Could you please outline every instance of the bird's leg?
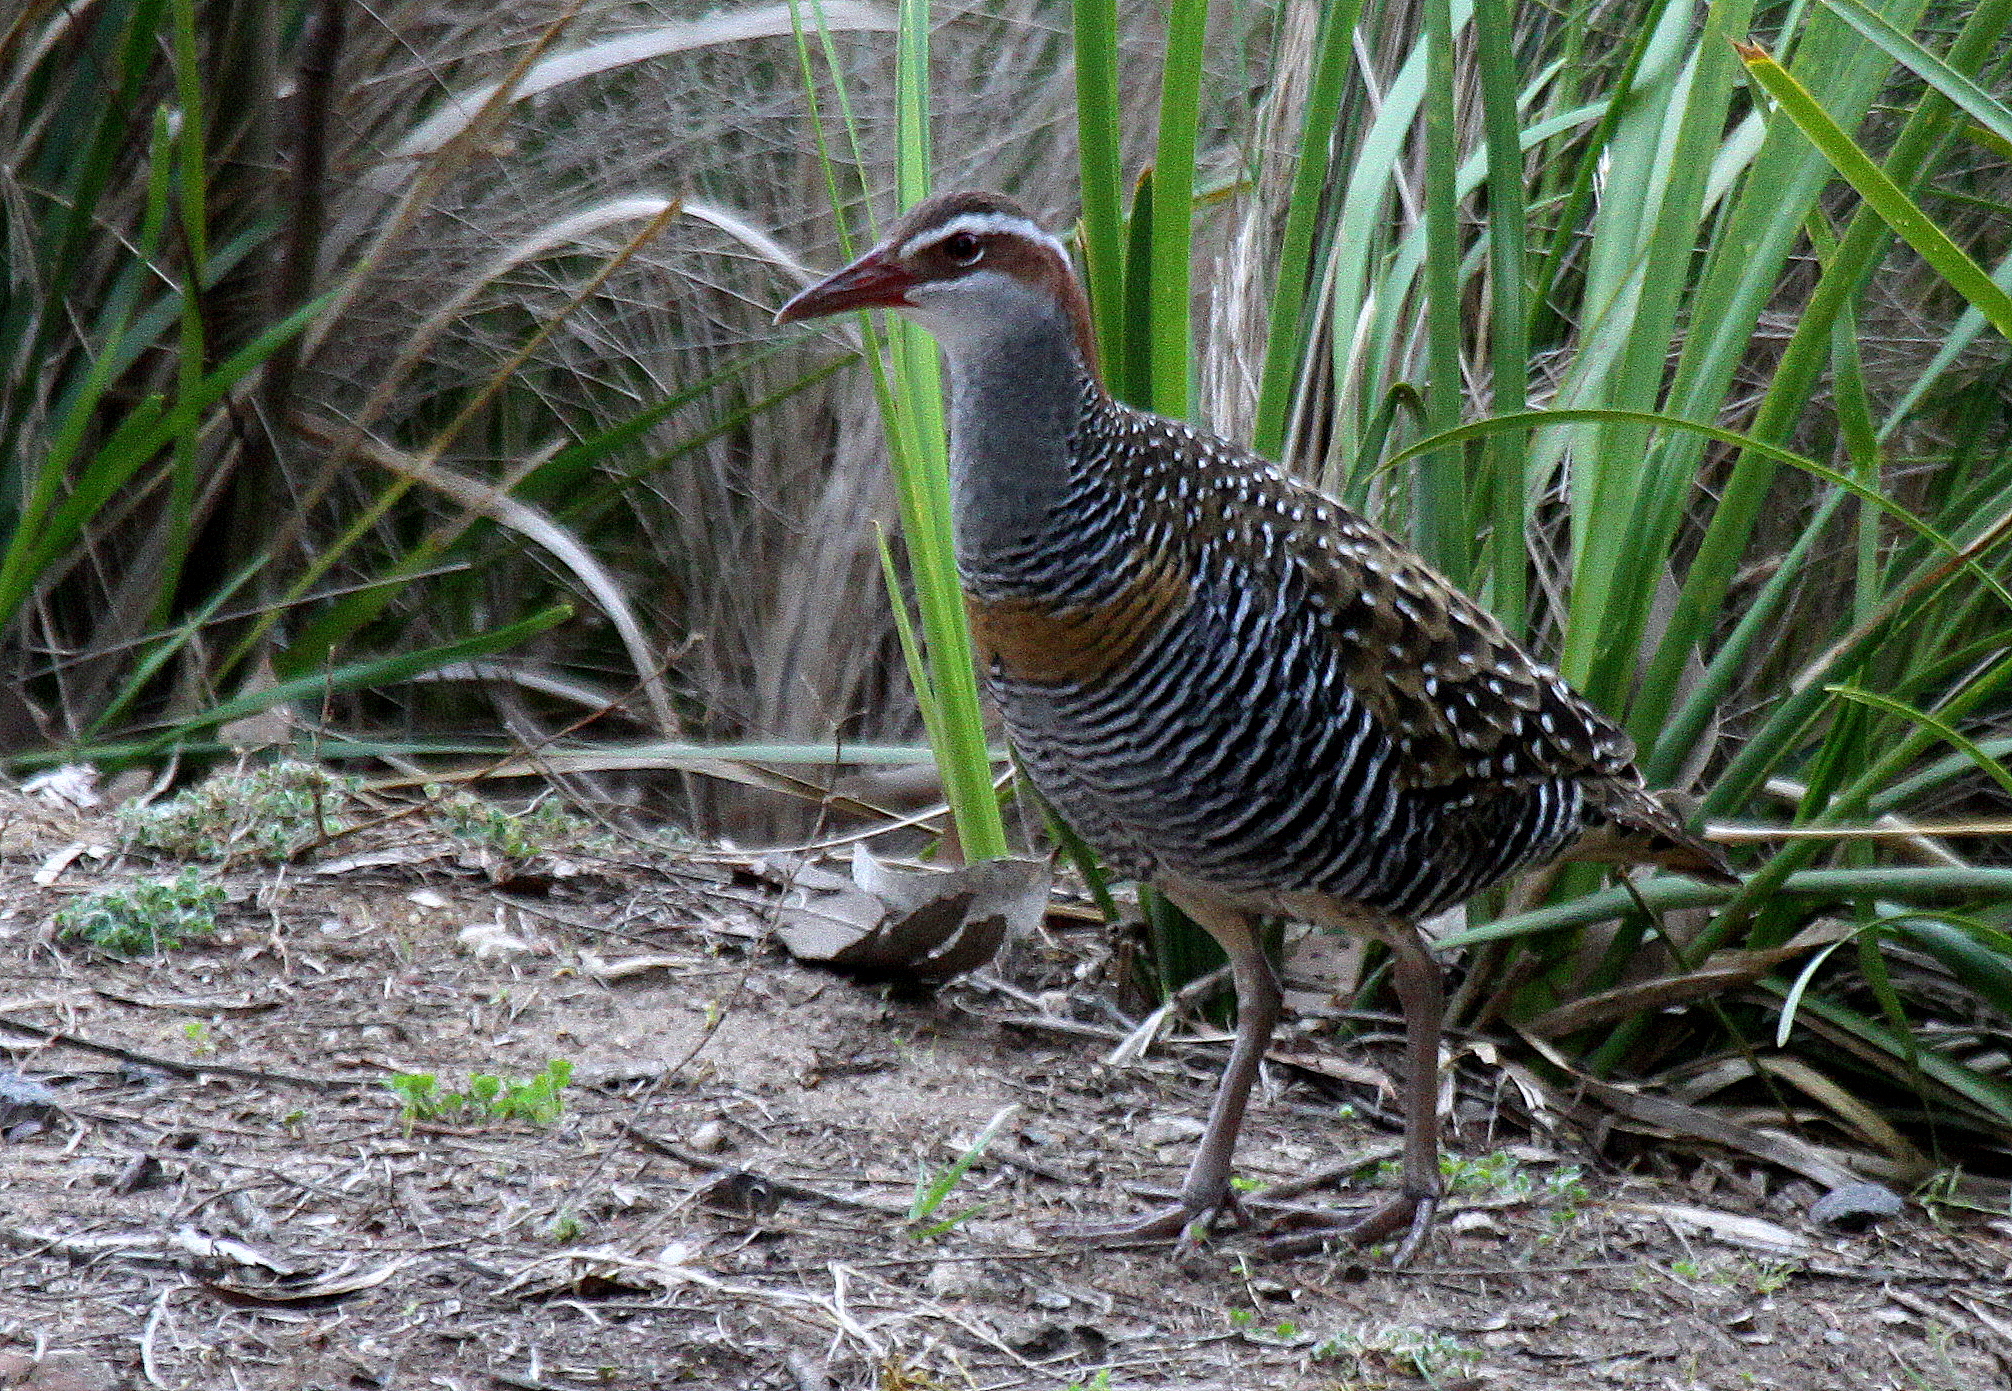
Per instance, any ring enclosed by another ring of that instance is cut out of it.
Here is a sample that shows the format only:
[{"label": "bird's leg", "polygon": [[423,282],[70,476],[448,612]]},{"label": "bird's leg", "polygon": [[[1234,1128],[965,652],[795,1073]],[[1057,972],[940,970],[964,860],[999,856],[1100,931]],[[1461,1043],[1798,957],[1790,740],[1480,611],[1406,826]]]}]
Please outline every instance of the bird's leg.
[{"label": "bird's leg", "polygon": [[1408,923],[1390,923],[1379,934],[1392,951],[1394,982],[1406,1021],[1406,1066],[1401,1093],[1405,1120],[1400,1194],[1365,1216],[1331,1231],[1276,1238],[1267,1245],[1276,1254],[1295,1254],[1317,1248],[1335,1235],[1360,1247],[1375,1244],[1404,1229],[1405,1234],[1392,1257],[1393,1267],[1409,1263],[1431,1226],[1441,1191],[1439,1155],[1438,1066],[1444,1007],[1442,972],[1417,930]]},{"label": "bird's leg", "polygon": [[1444,1000],[1441,970],[1415,928],[1405,924],[1387,938],[1393,957],[1393,977],[1406,1020],[1406,1075],[1403,1088],[1405,1121],[1401,1196],[1349,1229],[1346,1236],[1360,1246],[1387,1238],[1408,1221],[1409,1228],[1392,1258],[1393,1265],[1404,1266],[1421,1244],[1433,1220],[1441,1190],[1439,1159],[1438,1063],[1443,1021]]},{"label": "bird's leg", "polygon": [[1237,1004],[1237,1029],[1231,1054],[1219,1081],[1205,1129],[1188,1169],[1177,1201],[1167,1208],[1136,1220],[1064,1228],[1061,1234],[1083,1239],[1111,1242],[1181,1239],[1198,1221],[1205,1222],[1226,1208],[1239,1209],[1229,1183],[1234,1150],[1251,1089],[1281,1010],[1282,997],[1276,977],[1258,941],[1253,919],[1243,911],[1169,895],[1219,942],[1229,958]]}]

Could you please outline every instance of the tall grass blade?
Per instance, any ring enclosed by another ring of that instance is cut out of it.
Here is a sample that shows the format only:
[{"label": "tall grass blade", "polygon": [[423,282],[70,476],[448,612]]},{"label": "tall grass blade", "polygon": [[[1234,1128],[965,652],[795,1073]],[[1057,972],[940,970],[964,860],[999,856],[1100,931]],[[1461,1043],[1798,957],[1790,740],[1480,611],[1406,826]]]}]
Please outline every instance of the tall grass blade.
[{"label": "tall grass blade", "polygon": [[1208,0],[1172,0],[1167,11],[1167,33],[1150,215],[1151,243],[1148,279],[1152,326],[1150,345],[1150,409],[1181,420],[1189,417],[1192,333],[1190,276],[1196,149],[1202,67],[1208,12]]},{"label": "tall grass blade", "polygon": [[1120,340],[1124,297],[1124,179],[1121,163],[1121,112],[1118,79],[1117,0],[1075,0],[1073,35],[1077,91],[1076,113],[1079,142],[1082,237],[1087,285],[1100,346],[1107,351]]},{"label": "tall grass blade", "polygon": [[[1458,145],[1452,0],[1424,0],[1425,93],[1422,109],[1424,127],[1425,291],[1426,382],[1424,396],[1426,429],[1437,437],[1459,426],[1464,410],[1463,347],[1460,282],[1464,257],[1458,212]],[[1467,586],[1472,570],[1472,534],[1467,525],[1462,457],[1451,449],[1423,452],[1416,466],[1417,509],[1412,536],[1421,553],[1457,585]]]},{"label": "tall grass blade", "polygon": [[1858,0],[1820,0],[1827,7],[1866,38],[2005,143],[2012,144],[2012,111],[2003,99],[1909,37],[1883,14]]},{"label": "tall grass blade", "polygon": [[1279,458],[1283,452],[1294,390],[1303,373],[1310,304],[1317,290],[1314,280],[1314,242],[1322,221],[1324,194],[1331,175],[1335,130],[1361,0],[1342,0],[1323,9],[1313,74],[1306,103],[1271,302],[1269,330],[1252,436],[1253,449],[1268,458]]},{"label": "tall grass blade", "polygon": [[[1526,406],[1530,321],[1523,158],[1514,50],[1515,37],[1506,0],[1475,0],[1474,41],[1487,160],[1491,412],[1517,414]],[[1495,613],[1513,637],[1522,635],[1526,626],[1528,553],[1525,533],[1527,449],[1520,431],[1491,437],[1486,452],[1486,507],[1491,540],[1487,570]]]},{"label": "tall grass blade", "polygon": [[[894,362],[891,454],[928,664],[926,679],[915,684],[936,706],[932,740],[964,854],[970,861],[1003,856],[1007,851],[1005,829],[993,783],[977,690],[973,651],[954,559],[940,369],[935,344],[918,326],[897,319],[889,326]],[[929,116],[929,7],[925,0],[903,0],[900,8],[897,59],[897,190],[904,208],[928,195],[931,175]]]},{"label": "tall grass blade", "polygon": [[972,1141],[953,1162],[933,1178],[926,1181],[919,1180],[908,1216],[909,1222],[920,1222],[929,1220],[971,1167],[985,1152],[1019,1108],[1019,1103],[1010,1103],[995,1113]]},{"label": "tall grass blade", "polygon": [[1759,45],[1742,43],[1737,47],[1745,65],[1815,147],[1860,194],[1870,207],[1952,287],[1989,320],[2002,336],[2012,340],[2012,298],[1928,216],[1884,170],[1851,139],[1816,99]]}]

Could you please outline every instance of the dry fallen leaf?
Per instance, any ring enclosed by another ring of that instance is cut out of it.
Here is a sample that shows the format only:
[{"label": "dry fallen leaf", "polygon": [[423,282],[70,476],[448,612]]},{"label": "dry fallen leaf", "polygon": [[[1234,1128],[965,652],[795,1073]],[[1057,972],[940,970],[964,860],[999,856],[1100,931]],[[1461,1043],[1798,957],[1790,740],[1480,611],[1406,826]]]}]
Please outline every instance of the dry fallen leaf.
[{"label": "dry fallen leaf", "polygon": [[470,924],[457,934],[457,942],[479,960],[491,957],[511,957],[525,955],[534,951],[534,944],[516,935],[494,922]]},{"label": "dry fallen leaf", "polygon": [[168,1243],[186,1252],[200,1263],[211,1265],[225,1264],[266,1270],[282,1276],[294,1273],[296,1268],[239,1241],[211,1235],[188,1226],[177,1228]]},{"label": "dry fallen leaf", "polygon": [[851,883],[822,872],[796,875],[782,907],[776,934],[794,957],[852,970],[909,975],[928,981],[943,981],[986,963],[1007,940],[1030,933],[1045,909],[1051,879],[1045,861],[1004,858],[956,868],[899,865],[879,860],[862,847],[855,847]]},{"label": "dry fallen leaf", "polygon": [[690,964],[688,959],[664,954],[645,954],[611,960],[606,960],[591,952],[583,951],[578,955],[582,968],[587,974],[604,983],[610,983],[658,969],[682,969]]},{"label": "dry fallen leaf", "polygon": [[381,1285],[411,1262],[411,1257],[404,1257],[363,1272],[346,1266],[319,1278],[255,1287],[230,1282],[202,1281],[203,1288],[229,1303],[254,1307],[275,1307],[325,1304]]},{"label": "dry fallen leaf", "polygon": [[1692,1227],[1730,1244],[1777,1255],[1806,1255],[1815,1249],[1805,1238],[1772,1221],[1682,1204],[1631,1202],[1615,1202],[1613,1210],[1636,1212],[1661,1219],[1675,1227]]}]

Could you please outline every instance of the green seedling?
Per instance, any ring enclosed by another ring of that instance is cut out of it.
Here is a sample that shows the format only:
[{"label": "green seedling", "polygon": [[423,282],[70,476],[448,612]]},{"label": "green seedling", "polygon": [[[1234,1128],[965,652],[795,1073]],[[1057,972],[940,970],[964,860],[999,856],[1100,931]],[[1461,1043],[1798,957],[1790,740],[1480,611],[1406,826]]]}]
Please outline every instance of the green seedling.
[{"label": "green seedling", "polygon": [[[1564,1165],[1540,1176],[1507,1151],[1492,1151],[1473,1158],[1442,1153],[1439,1164],[1448,1194],[1477,1198],[1534,1203],[1549,1208],[1552,1222],[1558,1225],[1568,1224],[1591,1197],[1579,1166]],[[1401,1163],[1392,1159],[1379,1164],[1376,1175],[1379,1183],[1394,1184],[1401,1178]]]},{"label": "green seedling", "polygon": [[384,1083],[401,1101],[401,1117],[408,1130],[415,1122],[476,1123],[521,1120],[537,1126],[551,1125],[564,1111],[563,1091],[573,1075],[570,1061],[556,1059],[549,1062],[544,1072],[526,1082],[512,1082],[491,1074],[470,1074],[465,1091],[443,1089],[434,1073],[398,1074]]},{"label": "green seedling", "polygon": [[1281,1320],[1268,1328],[1259,1323],[1260,1315],[1256,1310],[1239,1309],[1229,1311],[1228,1320],[1232,1328],[1244,1333],[1256,1335],[1264,1339],[1290,1343],[1300,1338],[1300,1330],[1297,1324],[1290,1320]]},{"label": "green seedling", "polygon": [[528,859],[559,845],[582,840],[593,831],[589,823],[569,811],[558,799],[544,796],[519,812],[464,791],[446,791],[430,784],[426,789],[437,820],[453,835],[517,860]]},{"label": "green seedling", "polygon": [[[928,1223],[967,1171],[983,1154],[1018,1108],[1016,1103],[1003,1107],[994,1115],[969,1146],[953,1162],[934,1177],[918,1176],[916,1191],[907,1219],[911,1224]],[[975,1214],[975,1208],[935,1223],[913,1233],[917,1238],[926,1238],[947,1230]]]},{"label": "green seedling", "polygon": [[121,956],[141,956],[178,948],[188,937],[212,935],[216,928],[215,910],[226,900],[222,887],[203,881],[198,871],[189,869],[173,879],[152,880],[89,894],[63,907],[54,918],[59,935]]},{"label": "green seedling", "polygon": [[278,864],[350,826],[341,812],[360,784],[310,764],[288,760],[265,766],[219,774],[155,806],[121,808],[115,819],[127,843],[180,859],[215,861],[242,855]]},{"label": "green seedling", "polygon": [[1373,1371],[1414,1377],[1433,1383],[1470,1369],[1480,1361],[1480,1351],[1466,1346],[1450,1335],[1430,1332],[1414,1327],[1394,1325],[1366,1326],[1326,1338],[1315,1345],[1310,1355],[1317,1362],[1351,1361],[1362,1375]]},{"label": "green seedling", "polygon": [[1772,1295],[1785,1288],[1802,1269],[1798,1263],[1780,1260],[1765,1260],[1757,1262],[1749,1261],[1743,1263],[1747,1268],[1747,1283],[1756,1294],[1764,1296]]},{"label": "green seedling", "polygon": [[1690,1259],[1676,1259],[1669,1264],[1671,1273],[1688,1282],[1706,1284],[1728,1289],[1743,1288],[1759,1295],[1772,1295],[1786,1286],[1802,1269],[1798,1263],[1780,1260],[1756,1261],[1743,1257],[1729,1262],[1708,1264]]}]

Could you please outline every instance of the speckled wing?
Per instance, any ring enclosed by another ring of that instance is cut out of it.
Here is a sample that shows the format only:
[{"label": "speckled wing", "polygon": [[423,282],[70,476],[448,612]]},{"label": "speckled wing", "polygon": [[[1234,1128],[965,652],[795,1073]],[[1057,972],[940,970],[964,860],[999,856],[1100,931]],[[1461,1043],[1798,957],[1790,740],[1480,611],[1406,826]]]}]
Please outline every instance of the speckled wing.
[{"label": "speckled wing", "polygon": [[1524,653],[1491,616],[1380,529],[1324,499],[1316,499],[1316,517],[1296,557],[1324,611],[1350,687],[1398,737],[1412,786],[1447,785],[1473,779],[1505,788],[1549,779],[1617,776],[1630,773],[1634,751],[1629,739],[1548,668]]},{"label": "speckled wing", "polygon": [[1454,788],[1469,782],[1507,790],[1555,779],[1634,778],[1631,742],[1552,671],[1523,652],[1494,619],[1383,530],[1263,460],[1192,431],[1141,418],[1137,424],[1160,437],[1150,443],[1181,457],[1168,476],[1186,496],[1175,498],[1190,544],[1218,545],[1266,571],[1265,584],[1288,571],[1296,573],[1351,692],[1369,708],[1397,745],[1392,773],[1405,788]]}]

